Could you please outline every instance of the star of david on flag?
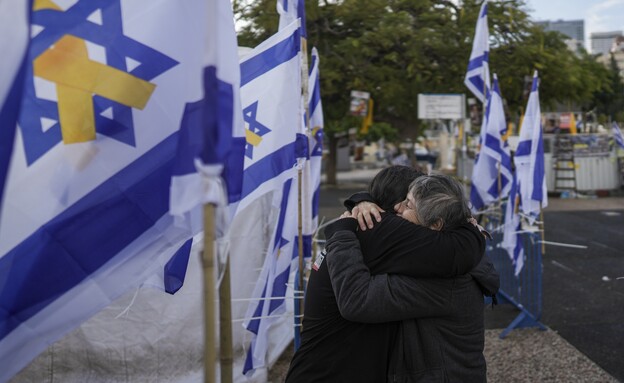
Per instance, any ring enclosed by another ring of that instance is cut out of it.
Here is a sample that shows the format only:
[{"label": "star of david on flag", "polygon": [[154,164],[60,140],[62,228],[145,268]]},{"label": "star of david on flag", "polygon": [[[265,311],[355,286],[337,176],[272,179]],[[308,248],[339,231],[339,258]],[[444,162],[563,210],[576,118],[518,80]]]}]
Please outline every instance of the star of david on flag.
[{"label": "star of david on flag", "polygon": [[[93,0],[63,11],[52,2],[36,2],[32,20],[34,36],[31,41],[25,88],[22,108],[31,112],[21,114],[19,120],[27,162],[32,164],[59,143],[75,143],[93,141],[98,133],[132,146],[136,145],[132,109],[144,109],[155,89],[151,80],[176,66],[178,62],[165,54],[125,35],[122,26],[121,6],[119,1]],[[71,31],[54,27],[57,25],[71,25]],[[133,92],[120,91],[132,87]]]},{"label": "star of david on flag", "polygon": [[258,121],[256,117],[258,106],[258,100],[244,109],[243,112],[244,120],[247,125],[247,143],[245,149],[245,154],[248,158],[253,160],[253,147],[260,145],[263,136],[271,131],[270,129]]}]

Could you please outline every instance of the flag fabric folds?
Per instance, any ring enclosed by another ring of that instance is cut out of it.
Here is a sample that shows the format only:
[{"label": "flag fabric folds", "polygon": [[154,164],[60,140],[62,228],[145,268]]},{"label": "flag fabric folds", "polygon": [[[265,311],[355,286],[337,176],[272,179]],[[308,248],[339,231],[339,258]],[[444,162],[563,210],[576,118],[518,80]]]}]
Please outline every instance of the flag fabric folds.
[{"label": "flag fabric folds", "polygon": [[544,152],[543,135],[542,131],[540,106],[539,101],[539,82],[537,70],[535,72],[531,90],[520,132],[518,146],[515,154],[514,161],[518,183],[518,190],[521,201],[522,212],[527,215],[531,223],[540,214],[540,209],[547,206],[547,192],[545,175]]},{"label": "flag fabric folds", "polygon": [[20,106],[24,80],[27,67],[26,62],[29,39],[30,11],[29,6],[30,2],[25,0],[17,0],[13,1],[3,1],[0,5],[0,36],[11,37],[0,40],[0,48],[3,53],[3,68],[0,72],[0,213],[2,210],[2,197],[15,135],[17,117]]},{"label": "flag fabric folds", "polygon": [[295,22],[281,30],[254,49],[241,60],[241,99],[246,138],[241,196],[235,202],[236,215],[260,196],[268,192],[281,189],[285,180],[293,177],[296,172],[297,156],[297,134],[303,120],[301,106],[300,45],[299,22]]},{"label": "flag fabric folds", "polygon": [[301,19],[301,37],[306,38],[307,36],[305,8],[305,0],[277,0],[276,4],[278,13],[280,16],[278,29],[280,30],[286,27],[299,18]]},{"label": "flag fabric folds", "polygon": [[512,169],[509,144],[502,138],[505,134],[507,127],[502,98],[496,74],[494,74],[494,80],[492,92],[488,95],[488,99],[481,145],[479,154],[476,159],[472,175],[471,203],[474,209],[478,210],[508,196],[511,187]]},{"label": "flag fabric folds", "polygon": [[310,172],[310,188],[306,191],[312,193],[311,206],[312,214],[311,226],[309,230],[304,230],[304,234],[311,235],[316,231],[318,224],[318,216],[319,200],[321,177],[321,167],[323,147],[323,129],[324,125],[323,114],[320,92],[320,74],[319,67],[320,61],[317,49],[312,48],[311,63],[309,79],[309,107],[311,135],[310,146],[310,158],[309,162]]},{"label": "flag fabric folds", "polygon": [[[186,105],[177,150],[171,189],[171,210],[173,214],[181,215],[205,203],[211,203],[223,206],[239,197],[242,185],[243,154],[245,143],[244,128],[240,103],[240,71],[236,37],[233,22],[232,7],[230,1],[216,0],[208,3],[211,8],[206,22],[205,39],[209,42],[204,56],[203,85],[204,97],[200,100]],[[223,186],[226,186],[228,198],[225,200]],[[221,176],[225,179],[223,184]]]},{"label": "flag fabric folds", "polygon": [[[293,293],[291,288],[293,281],[297,278],[299,249],[298,244],[298,203],[297,176],[284,182],[282,193],[275,193],[273,202],[279,205],[279,216],[262,270],[254,290],[252,297],[256,298],[248,308],[244,325],[247,330],[253,334],[252,340],[246,356],[243,373],[247,375],[251,371],[266,366],[266,359],[269,342],[269,331],[274,323],[288,310],[292,312],[293,308],[287,300],[292,301]],[[291,339],[293,335],[292,329],[288,335]]]},{"label": "flag fabric folds", "polygon": [[[255,300],[249,305],[246,318],[250,318],[243,325],[253,336],[242,373],[247,374],[266,365],[269,331],[276,320],[276,316],[284,312],[286,289],[291,273],[298,271],[298,210],[299,196],[297,168],[307,165],[308,150],[301,99],[301,69],[299,20],[296,20],[256,48],[241,61],[242,80],[241,97],[247,130],[247,146],[243,179],[243,198],[238,206],[238,213],[263,194],[274,190],[274,205],[279,208],[279,216],[262,269],[252,296]],[[287,335],[292,338],[292,331]]]},{"label": "flag fabric folds", "polygon": [[484,0],[481,6],[478,19],[476,25],[472,49],[464,82],[468,88],[481,102],[485,103],[487,98],[487,93],[490,89],[489,56],[489,37],[487,11],[487,5],[488,1]]},{"label": "flag fabric folds", "polygon": [[[184,249],[187,242],[199,229],[188,217],[175,220],[170,213],[170,183],[176,173],[182,123],[189,120],[190,106],[206,98],[211,89],[205,86],[205,49],[209,33],[196,26],[207,26],[206,17],[214,11],[205,0],[191,0],[182,7],[175,1],[162,1],[149,6],[123,4],[114,0],[80,0],[60,5],[51,2],[35,2],[29,26],[25,17],[12,16],[21,23],[20,30],[32,31],[24,72],[23,93],[17,123],[18,128],[9,163],[3,157],[0,168],[8,167],[0,221],[0,361],[0,381],[6,381],[48,346],[130,289],[135,288],[154,274],[160,275],[173,254]],[[236,87],[219,69],[215,67],[217,82],[225,87]],[[206,163],[210,147],[203,147],[195,153]]]},{"label": "flag fabric folds", "polygon": [[517,179],[514,177],[511,183],[511,188],[508,201],[506,206],[504,230],[502,244],[503,248],[507,251],[513,266],[514,266],[514,274],[517,276],[523,268],[524,262],[524,251],[521,234],[521,221],[520,216],[516,210],[516,207],[520,201],[519,200],[517,190]]},{"label": "flag fabric folds", "polygon": [[616,142],[618,146],[622,149],[624,149],[624,137],[617,122],[613,122],[612,125],[612,130],[615,142]]}]

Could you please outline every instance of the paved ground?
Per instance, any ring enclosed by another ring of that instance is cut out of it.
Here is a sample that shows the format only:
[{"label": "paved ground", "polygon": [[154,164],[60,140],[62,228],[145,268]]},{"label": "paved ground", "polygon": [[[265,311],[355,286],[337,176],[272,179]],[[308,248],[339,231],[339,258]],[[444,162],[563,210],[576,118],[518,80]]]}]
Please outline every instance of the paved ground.
[{"label": "paved ground", "polygon": [[[497,338],[500,333],[519,313],[513,306],[500,305],[494,310],[486,310],[486,353],[489,363],[489,381],[524,382],[544,381],[559,382],[575,381],[582,382],[624,381],[624,320],[624,209],[624,197],[564,199],[552,198],[544,212],[546,226],[545,237],[547,241],[588,247],[582,248],[547,245],[543,260],[543,314],[541,320],[550,330],[544,332],[533,329],[515,330],[504,340]],[[338,174],[338,186],[323,186],[320,201],[320,217],[336,218],[342,211],[341,201],[353,192],[361,190],[377,171],[364,169]],[[281,371],[288,362],[290,353],[285,353],[284,360],[276,365],[272,373],[273,381],[280,381]]]}]

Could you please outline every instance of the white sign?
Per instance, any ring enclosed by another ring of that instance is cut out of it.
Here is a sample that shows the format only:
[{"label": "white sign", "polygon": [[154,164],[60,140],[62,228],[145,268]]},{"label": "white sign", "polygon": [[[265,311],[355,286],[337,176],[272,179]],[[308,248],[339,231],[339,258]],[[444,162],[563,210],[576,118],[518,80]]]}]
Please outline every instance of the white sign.
[{"label": "white sign", "polygon": [[465,94],[418,94],[418,119],[440,119],[457,120],[465,118]]},{"label": "white sign", "polygon": [[370,93],[356,90],[352,90],[351,94],[350,113],[355,116],[359,116],[364,117],[368,114],[368,106],[370,95]]}]

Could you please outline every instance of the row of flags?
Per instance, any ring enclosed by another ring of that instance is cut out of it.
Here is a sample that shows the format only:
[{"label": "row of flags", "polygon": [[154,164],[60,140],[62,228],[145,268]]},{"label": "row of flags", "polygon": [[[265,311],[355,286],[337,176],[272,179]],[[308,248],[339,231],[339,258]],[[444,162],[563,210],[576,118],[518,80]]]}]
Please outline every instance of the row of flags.
[{"label": "row of flags", "polygon": [[518,146],[512,161],[509,145],[504,138],[507,132],[507,125],[504,111],[503,100],[497,75],[493,73],[493,84],[491,88],[489,61],[489,37],[487,17],[488,1],[484,0],[481,6],[476,26],[472,50],[465,79],[465,85],[484,105],[484,116],[480,133],[480,150],[476,157],[473,169],[470,199],[474,210],[479,211],[496,204],[503,199],[508,199],[505,217],[503,247],[507,250],[515,269],[516,276],[521,270],[523,265],[523,252],[520,237],[520,213],[521,211],[532,225],[540,213],[542,208],[548,206],[545,173],[543,138],[539,98],[539,80],[537,70],[535,73],[525,115],[522,121]]},{"label": "row of flags", "polygon": [[[519,143],[512,162],[509,145],[505,139],[507,127],[500,88],[496,73],[493,74],[493,83],[491,87],[489,61],[489,37],[487,16],[488,0],[483,0],[476,25],[473,45],[464,82],[473,95],[483,102],[485,111],[480,133],[480,150],[476,157],[473,171],[470,198],[474,210],[479,211],[496,204],[503,199],[508,199],[505,220],[503,245],[507,250],[515,268],[516,275],[521,271],[523,262],[519,211],[523,213],[529,224],[533,224],[544,207],[548,205],[545,172],[543,134],[539,97],[539,80],[537,70],[534,75],[530,94],[520,130]],[[624,149],[624,139],[618,125],[614,122],[611,126],[615,142]],[[576,123],[571,121],[571,132],[576,134]]]},{"label": "row of flags", "polygon": [[[476,157],[473,169],[470,196],[471,203],[475,212],[485,209],[507,198],[502,246],[506,249],[514,266],[516,276],[522,271],[524,255],[520,236],[522,232],[520,212],[530,226],[536,221],[541,211],[548,203],[545,173],[543,134],[539,97],[539,80],[537,70],[534,74],[531,90],[520,129],[518,146],[512,162],[509,145],[505,139],[507,128],[500,86],[495,72],[493,76],[493,85],[490,80],[489,53],[489,37],[487,16],[488,0],[484,0],[479,12],[471,54],[464,83],[474,96],[483,102],[485,111],[480,133],[480,150]],[[618,125],[614,122],[611,127],[616,144],[624,149],[624,139]],[[576,123],[571,121],[571,132],[576,134]]]},{"label": "row of flags", "polygon": [[[173,293],[182,286],[192,240],[202,233],[202,204],[215,203],[221,212],[217,225],[218,235],[227,236],[229,223],[261,196],[272,191],[281,209],[259,286],[271,286],[256,293],[264,313],[278,313],[285,308],[284,290],[298,270],[296,225],[290,222],[296,215],[298,182],[301,177],[304,212],[304,247],[309,258],[311,237],[316,228],[323,126],[318,77],[318,53],[313,52],[309,83],[309,110],[312,131],[306,129],[301,86],[303,24],[299,17],[284,23],[279,32],[239,61],[231,3],[227,0],[191,0],[182,8],[174,1],[164,1],[152,6],[122,6],[120,0],[81,0],[70,2],[16,0],[0,3],[1,45],[5,54],[0,86],[0,381],[7,381],[47,347],[126,292],[157,276],[162,280],[164,290]],[[251,349],[254,356],[246,372],[265,364],[262,348],[272,321],[259,323],[253,319],[245,327],[257,329]],[[289,15],[304,3],[280,0],[277,6]]]},{"label": "row of flags", "polygon": [[[300,138],[305,136],[304,144],[298,145],[297,158],[297,172],[283,184],[282,192],[273,194],[273,203],[279,210],[279,217],[274,229],[264,263],[252,295],[252,303],[248,306],[244,326],[251,335],[251,341],[247,350],[243,373],[249,376],[253,374],[256,369],[269,367],[268,357],[270,344],[275,343],[275,338],[286,334],[297,343],[301,320],[300,305],[305,287],[300,285],[300,263],[299,254],[301,250],[306,263],[312,256],[312,239],[318,225],[318,207],[320,188],[323,130],[323,111],[320,96],[319,57],[316,47],[312,49],[310,65],[307,74],[307,52],[304,51],[306,34],[305,23],[305,8],[303,0],[277,0],[277,9],[280,16],[278,33],[266,41],[263,45],[279,39],[278,37],[288,33],[288,25],[293,21],[298,21],[300,26],[296,39],[301,38],[302,45],[298,61],[308,80],[306,84],[300,84],[307,86],[307,100],[302,93],[299,97],[292,97],[291,102],[300,101],[301,116],[298,133]],[[291,326],[288,330],[282,331],[280,325],[286,312],[294,316],[294,333]],[[283,83],[289,87],[299,75],[292,73]],[[302,240],[299,241],[298,218],[301,213]],[[301,185],[300,192],[297,185]]]}]

